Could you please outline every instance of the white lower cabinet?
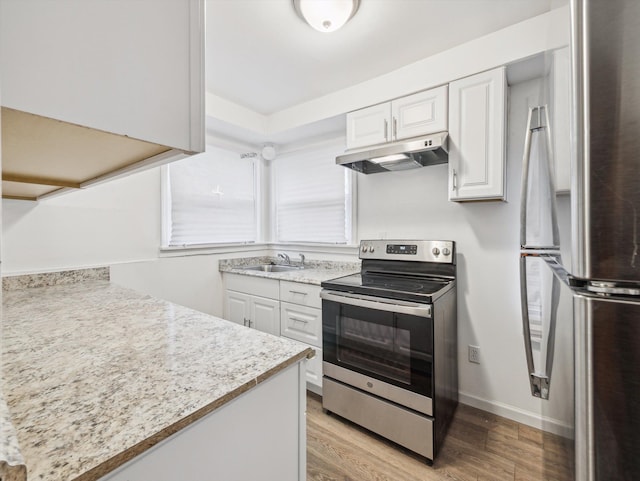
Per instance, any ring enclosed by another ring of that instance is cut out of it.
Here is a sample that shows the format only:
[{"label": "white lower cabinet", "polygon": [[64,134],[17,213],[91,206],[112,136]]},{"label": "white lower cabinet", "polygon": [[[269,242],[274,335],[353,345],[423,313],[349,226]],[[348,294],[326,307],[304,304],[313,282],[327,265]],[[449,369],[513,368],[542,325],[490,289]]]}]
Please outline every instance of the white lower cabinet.
[{"label": "white lower cabinet", "polygon": [[307,389],[322,395],[322,316],[320,292],[320,286],[285,281],[281,281],[280,286],[281,312],[281,335],[310,345],[316,352],[316,356],[307,363]]},{"label": "white lower cabinet", "polygon": [[281,330],[281,335],[307,344],[316,351],[316,355],[307,364],[306,376],[308,389],[318,394],[322,394],[322,312],[320,308],[309,307],[285,302],[281,302],[281,308],[280,312],[281,318],[280,322]]},{"label": "white lower cabinet", "polygon": [[280,303],[276,300],[256,297],[251,300],[251,318],[249,327],[255,328],[261,331],[276,335],[279,335],[280,327]]},{"label": "white lower cabinet", "polygon": [[280,331],[280,304],[278,300],[259,297],[240,292],[230,291],[227,290],[225,294],[226,315],[228,320],[275,335],[279,335]]},{"label": "white lower cabinet", "polygon": [[225,278],[226,289],[224,295],[224,318],[233,322],[278,336],[280,335],[280,313],[279,290],[279,281],[270,279],[261,279],[238,275],[228,274]]},{"label": "white lower cabinet", "polygon": [[316,347],[322,347],[322,316],[321,309],[292,304],[285,302],[281,302],[280,335],[309,344]]},{"label": "white lower cabinet", "polygon": [[225,289],[224,294],[224,318],[236,323],[275,335],[289,338],[307,344],[316,351],[316,356],[307,362],[306,375],[308,389],[319,394],[322,394],[322,315],[320,293],[320,286],[294,282],[225,273],[224,278]]}]

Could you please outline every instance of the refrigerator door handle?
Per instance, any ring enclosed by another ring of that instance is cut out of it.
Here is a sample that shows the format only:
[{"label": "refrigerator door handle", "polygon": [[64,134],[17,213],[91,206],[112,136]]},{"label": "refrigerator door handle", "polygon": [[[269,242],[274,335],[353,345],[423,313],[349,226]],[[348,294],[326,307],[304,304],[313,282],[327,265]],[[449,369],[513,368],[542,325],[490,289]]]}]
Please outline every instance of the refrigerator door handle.
[{"label": "refrigerator door handle", "polygon": [[[529,180],[531,151],[532,134],[533,130],[531,128],[534,111],[537,107],[529,109],[526,131],[522,167],[521,199],[520,200],[520,244],[521,248],[527,245],[527,204]],[[521,292],[523,290],[521,282]]]},{"label": "refrigerator door handle", "polygon": [[521,197],[520,202],[520,244],[523,249],[530,245],[527,241],[527,214],[530,170],[531,164],[531,151],[533,132],[545,130],[546,166],[549,192],[551,193],[551,204],[550,208],[553,249],[559,249],[560,239],[557,218],[557,210],[555,196],[556,191],[551,132],[548,109],[546,105],[529,108],[525,139],[522,169]]},{"label": "refrigerator door handle", "polygon": [[520,284],[522,319],[522,324],[528,373],[532,396],[544,399],[549,399],[549,394],[555,347],[555,336],[558,310],[560,295],[560,281],[556,275],[553,275],[552,281],[551,304],[546,352],[546,357],[545,372],[538,372],[535,367],[531,338],[531,334],[529,314],[529,303],[526,262],[528,257],[541,257],[538,253],[532,254],[522,252],[520,258]]}]

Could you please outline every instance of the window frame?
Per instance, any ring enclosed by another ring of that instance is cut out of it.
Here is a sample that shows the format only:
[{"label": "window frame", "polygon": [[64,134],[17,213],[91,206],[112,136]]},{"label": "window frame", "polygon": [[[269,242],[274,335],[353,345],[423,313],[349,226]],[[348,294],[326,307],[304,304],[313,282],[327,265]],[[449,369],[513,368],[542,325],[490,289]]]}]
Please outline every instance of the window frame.
[{"label": "window frame", "polygon": [[[348,204],[346,211],[346,233],[351,237],[344,243],[293,241],[277,241],[276,236],[275,176],[273,163],[263,159],[258,153],[254,161],[254,182],[256,209],[257,235],[256,242],[217,243],[179,246],[170,246],[168,242],[170,237],[171,211],[169,180],[169,164],[161,165],[160,172],[161,220],[160,224],[161,234],[160,256],[165,257],[219,253],[262,252],[272,249],[303,248],[308,252],[316,252],[320,254],[358,254],[357,211],[357,173],[347,168],[349,195],[347,200]],[[287,155],[297,151],[304,152],[333,146],[344,149],[345,141],[344,136],[284,150],[280,154]],[[218,142],[209,140],[206,144],[218,148],[222,148],[239,154],[256,151],[253,147],[226,142]]]},{"label": "window frame", "polygon": [[[329,242],[281,240],[277,238],[277,210],[276,201],[277,197],[276,176],[276,166],[272,164],[268,166],[270,170],[269,189],[270,195],[268,216],[270,229],[269,244],[284,246],[316,246],[321,248],[333,246],[340,247],[353,247],[357,241],[357,175],[353,170],[342,167],[346,173],[345,185],[348,189],[345,200],[345,230],[346,238],[345,242]],[[281,152],[279,155],[284,156],[309,153],[314,151],[333,148],[344,151],[345,147],[345,137],[340,137],[299,147]],[[278,162],[276,158],[273,162]]]},{"label": "window frame", "polygon": [[[264,170],[261,156],[257,155],[251,159],[253,166],[253,184],[256,235],[255,240],[234,242],[215,242],[199,244],[169,245],[172,222],[172,213],[170,181],[170,164],[165,164],[160,167],[161,220],[160,224],[161,234],[161,242],[160,251],[197,250],[238,246],[246,246],[264,244],[264,208],[262,180]],[[239,154],[251,149],[244,149],[240,153],[238,148],[231,148],[225,145],[220,145],[213,142],[207,142],[205,146],[220,149]]]}]

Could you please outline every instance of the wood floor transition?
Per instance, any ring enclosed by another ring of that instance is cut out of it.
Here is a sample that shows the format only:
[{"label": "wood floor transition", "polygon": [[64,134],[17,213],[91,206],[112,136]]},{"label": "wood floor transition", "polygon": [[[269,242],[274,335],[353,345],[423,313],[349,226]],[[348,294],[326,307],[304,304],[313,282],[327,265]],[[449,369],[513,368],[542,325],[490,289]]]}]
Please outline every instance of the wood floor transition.
[{"label": "wood floor transition", "polygon": [[[454,481],[567,481],[573,479],[569,467],[561,462],[569,449],[562,438],[465,405],[459,405],[442,449],[433,466],[428,466],[424,459],[340,417],[323,413],[319,396],[308,392],[307,423],[307,481]],[[550,468],[541,468],[543,458]]]}]

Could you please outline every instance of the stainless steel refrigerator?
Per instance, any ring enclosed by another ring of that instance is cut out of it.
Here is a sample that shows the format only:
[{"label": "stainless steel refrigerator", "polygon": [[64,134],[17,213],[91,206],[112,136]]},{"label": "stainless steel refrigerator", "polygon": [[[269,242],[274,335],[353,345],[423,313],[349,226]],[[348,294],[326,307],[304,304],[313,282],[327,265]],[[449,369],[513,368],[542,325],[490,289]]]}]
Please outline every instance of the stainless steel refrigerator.
[{"label": "stainless steel refrigerator", "polygon": [[[541,420],[550,423],[549,436],[561,449],[543,454],[542,468],[545,478],[608,481],[640,480],[640,0],[571,0],[570,87],[566,92],[567,118],[558,115],[563,90],[550,88],[542,97],[546,101],[530,110],[523,164],[521,211],[521,282],[523,327],[528,374],[532,395],[540,400]],[[569,161],[571,166],[569,193],[557,188],[557,167]]]}]

